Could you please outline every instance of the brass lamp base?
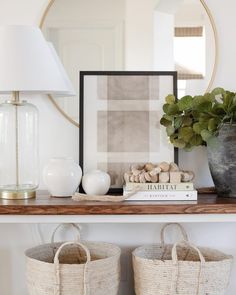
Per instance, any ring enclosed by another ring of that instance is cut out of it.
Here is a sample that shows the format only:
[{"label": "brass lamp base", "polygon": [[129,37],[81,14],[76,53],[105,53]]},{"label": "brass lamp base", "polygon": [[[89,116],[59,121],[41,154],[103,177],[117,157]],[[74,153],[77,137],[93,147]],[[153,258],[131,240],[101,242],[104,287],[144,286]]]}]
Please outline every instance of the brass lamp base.
[{"label": "brass lamp base", "polygon": [[34,198],[36,197],[36,191],[1,191],[0,194],[0,199],[13,200],[22,200]]}]

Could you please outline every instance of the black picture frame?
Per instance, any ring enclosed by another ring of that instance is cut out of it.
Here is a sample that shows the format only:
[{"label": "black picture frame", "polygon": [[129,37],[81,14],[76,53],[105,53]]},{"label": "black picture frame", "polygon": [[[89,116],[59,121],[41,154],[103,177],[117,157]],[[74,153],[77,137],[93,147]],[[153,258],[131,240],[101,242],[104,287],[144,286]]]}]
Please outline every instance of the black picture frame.
[{"label": "black picture frame", "polygon": [[[80,71],[80,76],[79,83],[80,87],[79,94],[80,99],[79,106],[79,116],[80,120],[79,135],[79,163],[82,170],[84,173],[84,82],[86,76],[97,76],[101,75],[106,76],[112,75],[113,76],[127,76],[131,75],[138,76],[146,76],[144,75],[153,76],[151,75],[160,76],[168,76],[172,77],[173,81],[173,93],[177,99],[178,90],[177,92],[177,71]],[[108,193],[111,194],[120,194],[123,192],[123,188],[111,188]],[[178,165],[179,160],[178,149],[174,147],[174,160]],[[80,192],[84,192],[82,186],[80,186]],[[167,95],[170,93],[166,93]]]}]

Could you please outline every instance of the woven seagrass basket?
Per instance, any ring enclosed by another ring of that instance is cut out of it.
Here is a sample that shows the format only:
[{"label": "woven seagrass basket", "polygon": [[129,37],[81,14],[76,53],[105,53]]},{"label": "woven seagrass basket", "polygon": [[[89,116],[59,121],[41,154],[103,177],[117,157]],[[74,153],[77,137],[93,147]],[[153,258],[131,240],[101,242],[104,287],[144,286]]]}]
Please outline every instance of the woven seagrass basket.
[{"label": "woven seagrass basket", "polygon": [[143,246],[136,249],[133,253],[133,262],[135,286],[136,295],[221,295],[225,294],[229,281],[232,261],[232,257],[216,250],[207,248],[199,248],[189,242],[186,232],[181,225],[175,223],[181,230],[184,239],[172,245],[164,243],[164,232],[169,223],[161,229],[161,244]]},{"label": "woven seagrass basket", "polygon": [[[89,242],[71,241],[73,242],[57,243],[53,242],[35,247],[30,249],[25,252],[26,258],[26,273],[29,295],[104,295],[109,293],[109,295],[117,295],[118,293],[120,278],[120,255],[121,251],[119,247],[111,244],[99,242]],[[54,233],[52,239],[54,241]]]}]

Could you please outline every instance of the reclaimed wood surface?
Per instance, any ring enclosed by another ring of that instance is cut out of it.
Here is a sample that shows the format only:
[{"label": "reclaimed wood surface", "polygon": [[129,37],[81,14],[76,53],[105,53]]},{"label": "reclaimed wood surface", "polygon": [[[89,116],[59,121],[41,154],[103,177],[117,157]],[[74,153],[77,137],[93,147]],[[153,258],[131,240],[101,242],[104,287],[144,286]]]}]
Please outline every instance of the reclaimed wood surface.
[{"label": "reclaimed wood surface", "polygon": [[17,200],[13,201],[7,200],[0,200],[0,215],[119,215],[128,214],[132,215],[137,214],[236,214],[236,199],[230,198],[222,198],[212,194],[199,194],[199,200],[195,202],[190,201],[188,202],[155,202],[151,201],[145,202],[127,201],[118,203],[102,202],[80,202],[74,201],[70,198],[55,198],[45,195],[39,194],[36,199],[24,200]]}]

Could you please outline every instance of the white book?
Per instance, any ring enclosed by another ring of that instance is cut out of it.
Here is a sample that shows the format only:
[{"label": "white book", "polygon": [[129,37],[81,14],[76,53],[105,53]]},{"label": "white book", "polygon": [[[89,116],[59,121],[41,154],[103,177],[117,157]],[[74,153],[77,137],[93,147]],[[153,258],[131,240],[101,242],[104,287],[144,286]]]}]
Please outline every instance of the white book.
[{"label": "white book", "polygon": [[132,195],[125,201],[196,201],[197,199],[197,194],[198,196],[197,190],[185,191],[138,191],[133,194],[130,191],[124,190],[123,195],[126,196]]},{"label": "white book", "polygon": [[183,183],[135,183],[127,182],[125,185],[124,189],[128,191],[136,190],[151,191],[175,191],[194,190],[194,186],[193,183],[189,182]]}]

